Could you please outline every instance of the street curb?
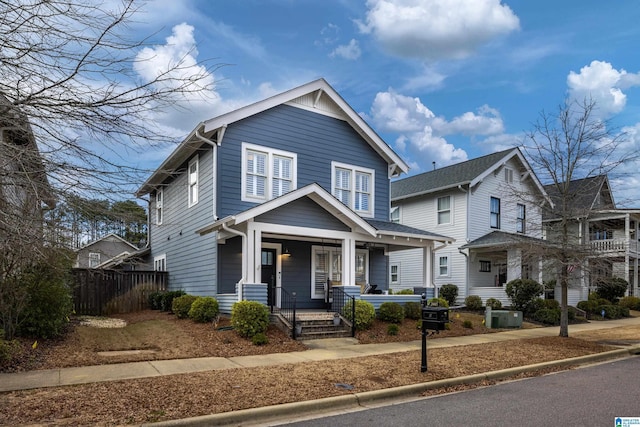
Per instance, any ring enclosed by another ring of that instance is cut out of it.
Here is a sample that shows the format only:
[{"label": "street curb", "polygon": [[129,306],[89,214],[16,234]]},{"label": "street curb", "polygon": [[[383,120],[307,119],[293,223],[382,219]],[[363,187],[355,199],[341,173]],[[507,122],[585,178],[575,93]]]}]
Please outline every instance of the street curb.
[{"label": "street curb", "polygon": [[629,348],[622,349],[565,359],[465,376],[372,391],[299,402],[276,405],[201,416],[196,417],[146,424],[142,426],[164,427],[183,426],[203,427],[210,426],[220,426],[250,422],[254,423],[271,421],[292,414],[297,416],[310,415],[321,412],[328,409],[332,411],[348,409],[405,397],[415,397],[426,391],[450,386],[475,384],[485,380],[497,380],[527,372],[532,372],[548,368],[576,365],[580,365],[616,359],[640,354],[640,344]]}]

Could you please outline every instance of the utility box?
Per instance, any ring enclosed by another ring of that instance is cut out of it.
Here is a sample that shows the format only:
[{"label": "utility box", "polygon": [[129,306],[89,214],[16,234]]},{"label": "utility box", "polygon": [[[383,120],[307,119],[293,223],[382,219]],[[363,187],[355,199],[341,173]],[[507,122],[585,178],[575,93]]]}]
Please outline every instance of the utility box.
[{"label": "utility box", "polygon": [[445,330],[445,324],[449,322],[449,309],[445,307],[432,307],[426,306],[422,308],[422,326],[423,330],[437,330],[435,331]]},{"label": "utility box", "polygon": [[492,310],[491,313],[491,319],[490,328],[522,328],[522,311],[493,310]]}]

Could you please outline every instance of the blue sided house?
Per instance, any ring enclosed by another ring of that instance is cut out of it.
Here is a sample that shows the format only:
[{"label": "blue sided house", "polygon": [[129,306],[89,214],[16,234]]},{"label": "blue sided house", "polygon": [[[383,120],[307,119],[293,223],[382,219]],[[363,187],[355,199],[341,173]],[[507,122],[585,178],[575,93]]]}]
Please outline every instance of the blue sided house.
[{"label": "blue sided house", "polygon": [[389,284],[389,253],[420,247],[424,266],[422,286],[432,283],[432,251],[438,246],[451,242],[450,238],[389,221],[390,203],[390,179],[408,171],[408,166],[341,97],[323,78],[304,85],[200,123],[137,191],[137,196],[147,196],[150,201],[150,248],[155,269],[169,272],[170,289],[181,289],[190,294],[214,296],[219,300],[222,312],[228,311],[233,302],[245,299],[257,300],[277,309],[285,296],[295,292],[298,308],[324,308],[329,286],[343,286],[358,294],[373,285],[385,291]]}]

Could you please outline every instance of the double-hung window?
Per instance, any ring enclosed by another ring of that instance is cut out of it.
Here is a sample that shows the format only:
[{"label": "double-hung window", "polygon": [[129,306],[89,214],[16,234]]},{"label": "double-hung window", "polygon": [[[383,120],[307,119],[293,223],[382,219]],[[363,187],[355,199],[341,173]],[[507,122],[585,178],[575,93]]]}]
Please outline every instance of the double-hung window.
[{"label": "double-hung window", "polygon": [[332,194],[347,206],[359,214],[366,217],[373,217],[375,196],[374,188],[375,176],[374,170],[336,162],[332,162]]},{"label": "double-hung window", "polygon": [[163,193],[163,189],[159,187],[156,191],[155,198],[155,203],[156,221],[156,225],[161,225],[163,221],[163,198],[164,200]]},{"label": "double-hung window", "polygon": [[100,266],[100,253],[96,253],[93,252],[89,253],[89,268],[96,268],[99,264]]},{"label": "double-hung window", "polygon": [[242,150],[242,201],[260,202],[278,197],[291,191],[296,188],[296,170],[297,154],[251,144],[243,143]]},{"label": "double-hung window", "polygon": [[449,276],[449,257],[447,256],[440,256],[439,259],[439,276]]},{"label": "double-hung window", "polygon": [[398,264],[391,264],[390,267],[390,283],[393,284],[399,284],[400,280],[400,265]]},{"label": "double-hung window", "polygon": [[188,206],[190,207],[198,203],[199,179],[199,163],[198,156],[197,156],[189,162],[188,169]]},{"label": "double-hung window", "polygon": [[393,206],[395,207],[391,207],[390,216],[390,222],[395,223],[400,223],[400,206]]},{"label": "double-hung window", "polygon": [[437,199],[437,222],[440,226],[440,224],[451,224],[451,200],[450,196],[444,196]]},{"label": "double-hung window", "polygon": [[523,204],[517,204],[517,212],[516,227],[516,231],[519,233],[525,233],[526,231],[526,206]]},{"label": "double-hung window", "polygon": [[500,198],[491,197],[490,202],[490,228],[500,229]]}]

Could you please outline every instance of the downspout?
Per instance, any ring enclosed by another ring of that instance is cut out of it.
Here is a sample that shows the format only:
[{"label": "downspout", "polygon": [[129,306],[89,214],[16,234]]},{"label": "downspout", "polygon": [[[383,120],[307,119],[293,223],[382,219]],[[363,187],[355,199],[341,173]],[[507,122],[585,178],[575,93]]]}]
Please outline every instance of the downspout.
[{"label": "downspout", "polygon": [[228,227],[226,223],[222,223],[222,228],[229,233],[242,238],[242,275],[238,283],[238,287],[237,291],[238,295],[238,301],[242,301],[243,297],[243,289],[242,285],[245,283],[246,277],[247,265],[246,267],[247,259],[247,235],[240,231]]},{"label": "downspout", "polygon": [[217,150],[220,145],[226,129],[228,125],[224,124],[218,132],[218,136],[216,141],[210,139],[206,137],[200,133],[200,128],[204,127],[202,125],[198,127],[195,132],[195,136],[201,141],[211,146],[213,150],[212,157],[212,173],[213,177],[212,194],[213,201],[212,202],[213,217],[214,221],[218,220],[217,211]]}]

